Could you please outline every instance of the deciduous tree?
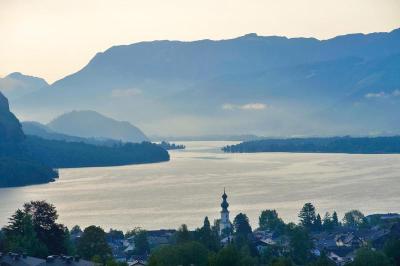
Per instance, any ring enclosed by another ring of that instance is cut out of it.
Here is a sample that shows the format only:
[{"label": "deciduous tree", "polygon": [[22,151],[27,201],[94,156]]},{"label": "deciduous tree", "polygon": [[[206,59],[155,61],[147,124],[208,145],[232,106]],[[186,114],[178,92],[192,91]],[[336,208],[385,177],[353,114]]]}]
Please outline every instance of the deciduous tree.
[{"label": "deciduous tree", "polygon": [[278,233],[284,232],[283,231],[284,227],[284,223],[282,219],[278,217],[278,213],[274,210],[263,210],[259,218],[259,226],[261,230],[267,230],[274,231]]},{"label": "deciduous tree", "polygon": [[102,228],[93,225],[86,228],[85,229],[78,243],[77,250],[78,253],[82,258],[90,260],[96,256],[100,258],[103,263],[111,256],[111,250],[106,241],[106,234]]},{"label": "deciduous tree", "polygon": [[364,215],[361,211],[357,210],[353,210],[346,213],[345,214],[343,219],[343,223],[347,226],[355,228],[358,227],[362,226],[366,224],[366,220]]}]

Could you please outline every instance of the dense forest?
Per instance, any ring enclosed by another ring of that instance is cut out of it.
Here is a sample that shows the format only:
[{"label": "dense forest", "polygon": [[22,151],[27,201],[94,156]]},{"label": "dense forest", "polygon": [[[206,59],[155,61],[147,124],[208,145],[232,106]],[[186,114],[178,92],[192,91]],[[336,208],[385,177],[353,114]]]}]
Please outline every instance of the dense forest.
[{"label": "dense forest", "polygon": [[23,148],[27,155],[51,167],[56,168],[81,167],[102,166],[112,166],[130,164],[147,163],[151,163],[169,160],[169,155],[167,151],[150,142],[134,143],[117,144],[112,147],[91,145],[83,143],[50,140],[46,140],[36,137],[28,136],[23,144]]},{"label": "dense forest", "polygon": [[157,145],[167,150],[171,150],[184,149],[186,148],[185,145],[181,144],[170,143],[165,141],[163,141]]},{"label": "dense forest", "polygon": [[47,166],[30,160],[20,160],[9,157],[0,157],[0,187],[20,186],[24,185],[28,185],[42,183],[46,183],[52,181],[58,177],[58,172],[54,170]]},{"label": "dense forest", "polygon": [[53,181],[58,175],[56,171],[51,169],[56,168],[83,167],[106,166],[113,166],[130,164],[151,163],[165,161],[169,161],[169,155],[167,151],[157,145],[148,142],[119,144],[112,147],[91,145],[83,143],[52,140],[47,140],[32,136],[26,136],[24,140],[18,144],[8,145],[2,145],[0,153],[0,187],[15,186],[43,183]]},{"label": "dense forest", "polygon": [[400,136],[395,136],[391,137],[342,137],[320,138],[302,138],[280,139],[269,139],[249,141],[234,145],[226,146],[221,149],[225,152],[240,153],[269,152],[293,152],[316,153],[339,153],[362,154],[389,154],[400,153]]}]

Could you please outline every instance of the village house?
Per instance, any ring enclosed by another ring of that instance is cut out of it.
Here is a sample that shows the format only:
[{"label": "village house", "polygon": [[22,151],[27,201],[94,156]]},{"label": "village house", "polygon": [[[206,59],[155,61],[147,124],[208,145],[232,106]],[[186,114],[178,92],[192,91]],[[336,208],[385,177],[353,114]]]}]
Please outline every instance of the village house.
[{"label": "village house", "polygon": [[93,262],[81,259],[79,256],[74,257],[70,256],[65,256],[61,255],[57,256],[55,255],[49,256],[45,259],[42,259],[28,256],[24,254],[13,253],[9,253],[5,254],[0,253],[0,265],[3,266],[68,266],[96,266]]},{"label": "village house", "polygon": [[147,231],[147,237],[149,244],[151,248],[157,247],[163,245],[165,245],[169,243],[173,235],[175,234],[176,230],[166,229],[162,229],[158,230],[153,230]]},{"label": "village house", "polygon": [[338,247],[350,247],[356,249],[366,245],[362,238],[358,237],[355,233],[351,232],[350,233],[344,234],[340,234],[335,236],[335,240],[337,248]]},{"label": "village house", "polygon": [[136,260],[135,260],[131,262],[128,262],[128,266],[144,266],[146,265],[146,261]]}]

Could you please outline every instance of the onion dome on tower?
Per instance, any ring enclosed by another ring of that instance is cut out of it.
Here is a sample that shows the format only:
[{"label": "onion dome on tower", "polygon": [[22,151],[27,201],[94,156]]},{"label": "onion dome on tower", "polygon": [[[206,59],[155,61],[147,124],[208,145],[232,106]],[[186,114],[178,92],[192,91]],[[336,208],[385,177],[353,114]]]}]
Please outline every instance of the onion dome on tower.
[{"label": "onion dome on tower", "polygon": [[220,232],[219,232],[221,236],[229,234],[228,232],[229,232],[232,226],[231,227],[231,223],[229,219],[229,209],[228,211],[229,204],[227,201],[227,195],[224,187],[224,192],[222,196],[222,200],[223,198],[221,205],[222,209],[220,213],[221,213],[221,217],[219,226]]}]

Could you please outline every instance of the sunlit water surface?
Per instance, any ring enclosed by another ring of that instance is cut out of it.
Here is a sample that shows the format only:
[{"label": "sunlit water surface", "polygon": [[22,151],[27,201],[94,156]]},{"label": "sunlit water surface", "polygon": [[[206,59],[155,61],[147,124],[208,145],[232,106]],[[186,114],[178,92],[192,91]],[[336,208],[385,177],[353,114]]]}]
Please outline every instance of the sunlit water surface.
[{"label": "sunlit water surface", "polygon": [[297,213],[305,202],[313,202],[320,213],[337,210],[340,216],[346,210],[359,209],[365,213],[388,212],[400,212],[400,155],[305,154],[283,153],[230,154],[220,153],[220,147],[233,142],[183,142],[188,148],[184,151],[171,151],[171,161],[164,163],[117,167],[64,169],[60,170],[60,178],[54,183],[16,188],[0,189],[0,225],[5,225],[10,215],[26,201],[43,199],[53,203],[57,208],[60,216],[59,221],[70,227],[78,223],[82,227],[93,224],[101,226],[105,229],[114,228],[125,230],[139,226],[147,229],[176,228],[184,222],[191,228],[200,226],[204,217],[218,218],[222,191],[226,187],[230,205],[231,217],[240,212],[246,213],[250,218],[252,225],[256,226],[259,213],[264,209],[276,209],[286,221],[297,221]]}]

